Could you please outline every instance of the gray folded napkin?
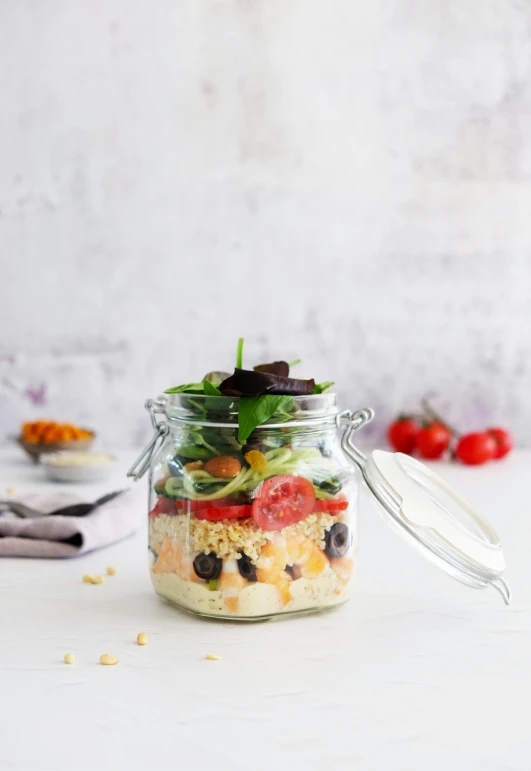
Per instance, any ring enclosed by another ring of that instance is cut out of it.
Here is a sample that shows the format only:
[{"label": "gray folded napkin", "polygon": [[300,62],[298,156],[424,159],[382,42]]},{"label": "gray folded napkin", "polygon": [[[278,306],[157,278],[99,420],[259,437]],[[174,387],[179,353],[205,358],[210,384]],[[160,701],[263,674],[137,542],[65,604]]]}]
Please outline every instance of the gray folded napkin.
[{"label": "gray folded napkin", "polygon": [[[145,492],[138,487],[127,491],[83,517],[59,516],[44,517],[37,519],[21,519],[9,512],[0,512],[0,557],[71,557],[104,547],[128,537],[138,529],[145,515]],[[29,506],[42,511],[52,511],[64,506],[87,501],[74,494],[62,492],[52,492],[44,494],[34,493],[16,499]]]}]

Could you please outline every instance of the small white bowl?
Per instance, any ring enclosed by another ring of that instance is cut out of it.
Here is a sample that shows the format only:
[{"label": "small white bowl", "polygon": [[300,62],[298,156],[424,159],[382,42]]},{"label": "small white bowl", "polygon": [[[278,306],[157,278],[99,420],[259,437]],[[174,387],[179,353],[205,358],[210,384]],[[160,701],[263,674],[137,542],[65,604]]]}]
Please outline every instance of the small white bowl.
[{"label": "small white bowl", "polygon": [[50,453],[41,457],[40,462],[44,469],[46,475],[51,481],[62,482],[88,482],[106,479],[114,469],[116,459],[108,453],[74,452],[67,451],[63,452]]}]

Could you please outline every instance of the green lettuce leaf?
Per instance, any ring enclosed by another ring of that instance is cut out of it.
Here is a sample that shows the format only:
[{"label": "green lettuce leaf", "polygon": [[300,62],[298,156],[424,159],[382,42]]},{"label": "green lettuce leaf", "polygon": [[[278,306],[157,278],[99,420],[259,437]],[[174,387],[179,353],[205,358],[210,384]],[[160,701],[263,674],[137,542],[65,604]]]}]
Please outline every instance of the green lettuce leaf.
[{"label": "green lettuce leaf", "polygon": [[261,395],[249,397],[241,397],[239,403],[238,426],[238,440],[243,444],[250,435],[258,426],[263,424],[279,410],[284,409],[292,403],[291,397],[279,395]]}]

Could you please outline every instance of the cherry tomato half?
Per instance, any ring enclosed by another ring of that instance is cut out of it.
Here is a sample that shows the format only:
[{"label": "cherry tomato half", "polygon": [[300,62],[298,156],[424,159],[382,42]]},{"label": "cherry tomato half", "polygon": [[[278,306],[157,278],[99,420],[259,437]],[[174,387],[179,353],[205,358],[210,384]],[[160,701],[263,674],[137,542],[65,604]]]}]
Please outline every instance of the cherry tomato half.
[{"label": "cherry tomato half", "polygon": [[421,457],[425,459],[439,459],[449,447],[451,439],[451,433],[448,428],[440,423],[433,423],[427,427],[420,430],[416,439],[416,448]]},{"label": "cherry tomato half", "polygon": [[473,433],[467,434],[461,437],[455,449],[455,454],[458,460],[467,465],[480,465],[496,457],[497,447],[495,439],[491,436],[489,432],[483,432],[479,433]]},{"label": "cherry tomato half", "polygon": [[264,481],[252,506],[252,515],[257,525],[264,530],[271,531],[279,530],[289,525],[297,523],[312,513],[316,499],[314,487],[308,480],[301,477],[290,475],[280,475]]},{"label": "cherry tomato half", "polygon": [[494,439],[497,445],[495,459],[499,459],[505,457],[513,448],[514,444],[512,436],[508,431],[501,428],[489,428],[488,432]]},{"label": "cherry tomato half", "polygon": [[416,441],[420,428],[413,419],[405,418],[397,420],[390,425],[387,432],[387,436],[389,443],[394,450],[400,452],[407,454],[412,454],[416,446]]},{"label": "cherry tomato half", "polygon": [[332,513],[346,510],[348,507],[348,502],[345,496],[342,495],[334,499],[323,500],[317,499],[315,502],[313,509],[314,512],[327,512]]},{"label": "cherry tomato half", "polygon": [[235,506],[229,506],[213,508],[206,508],[196,511],[195,515],[197,519],[201,520],[214,521],[237,518],[250,517],[252,514],[252,505],[237,505]]},{"label": "cherry tomato half", "polygon": [[212,508],[233,507],[238,505],[238,501],[233,498],[221,498],[223,499],[209,500],[202,500],[180,499],[176,501],[177,509],[188,511],[197,511]]},{"label": "cherry tomato half", "polygon": [[160,497],[157,502],[153,509],[149,513],[149,518],[155,518],[161,514],[176,514],[176,508],[175,501],[168,498]]}]

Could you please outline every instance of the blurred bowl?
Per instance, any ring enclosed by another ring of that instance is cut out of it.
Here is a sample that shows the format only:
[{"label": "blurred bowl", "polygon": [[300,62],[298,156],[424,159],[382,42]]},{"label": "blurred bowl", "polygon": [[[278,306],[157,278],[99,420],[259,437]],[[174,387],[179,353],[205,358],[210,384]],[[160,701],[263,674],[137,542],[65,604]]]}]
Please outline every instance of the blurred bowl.
[{"label": "blurred bowl", "polygon": [[16,437],[16,441],[35,462],[38,462],[40,456],[51,453],[55,453],[63,451],[83,451],[89,449],[94,441],[96,434],[88,429],[84,429],[91,432],[91,437],[81,439],[55,443],[31,443],[27,442],[20,436]]},{"label": "blurred bowl", "polygon": [[105,479],[114,471],[116,460],[115,456],[105,453],[94,453],[74,451],[63,451],[54,453],[48,453],[41,458],[41,464],[48,479],[57,482],[86,482],[99,481]]}]

